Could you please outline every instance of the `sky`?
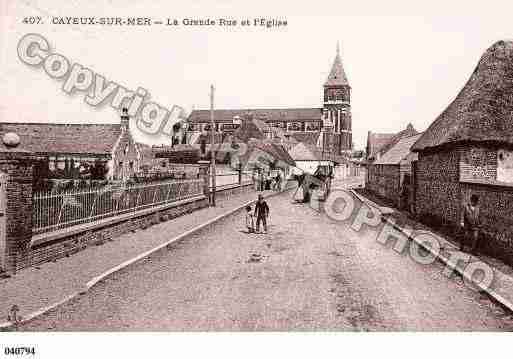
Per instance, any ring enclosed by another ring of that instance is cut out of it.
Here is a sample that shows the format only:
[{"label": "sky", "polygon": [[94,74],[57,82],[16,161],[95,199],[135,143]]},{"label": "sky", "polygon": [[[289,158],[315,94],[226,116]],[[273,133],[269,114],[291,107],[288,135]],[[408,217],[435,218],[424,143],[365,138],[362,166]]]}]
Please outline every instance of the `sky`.
[{"label": "sky", "polygon": [[[334,2],[260,1],[155,1],[115,0],[105,1],[1,0],[0,5],[0,49],[0,120],[6,122],[112,123],[119,121],[119,113],[109,106],[93,107],[84,102],[84,93],[67,94],[62,91],[62,82],[48,76],[42,68],[35,68],[22,63],[17,56],[18,41],[27,33],[41,34],[49,41],[52,50],[131,90],[141,87],[147,90],[153,102],[170,109],[174,104],[189,110],[210,108],[209,88],[215,86],[215,108],[277,108],[322,106],[322,86],[328,75],[335,56],[337,40],[340,44],[343,64],[352,89],[353,138],[356,148],[364,148],[368,132],[397,132],[411,123],[420,131],[425,130],[464,86],[485,50],[498,40],[513,39],[512,6],[508,2],[434,1],[425,2],[405,1],[338,1]],[[252,19],[261,17],[288,21],[285,27],[156,26],[133,26],[65,25],[51,24],[52,16],[141,16],[164,21],[170,19]],[[135,133],[139,140],[156,143],[163,142],[166,138],[145,136]],[[24,24],[23,18],[41,16],[44,24]]]}]

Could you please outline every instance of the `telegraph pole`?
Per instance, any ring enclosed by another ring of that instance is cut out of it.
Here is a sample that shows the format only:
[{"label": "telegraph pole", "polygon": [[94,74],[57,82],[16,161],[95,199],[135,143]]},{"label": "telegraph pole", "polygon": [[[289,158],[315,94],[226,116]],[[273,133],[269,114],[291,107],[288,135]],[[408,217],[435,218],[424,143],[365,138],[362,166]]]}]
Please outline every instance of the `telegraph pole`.
[{"label": "telegraph pole", "polygon": [[214,87],[215,86],[211,85],[210,92],[210,111],[211,133],[211,171],[212,181],[211,200],[211,204],[214,208],[216,205],[215,197],[216,195],[216,173],[215,152],[214,148],[215,140],[215,133],[214,110]]}]

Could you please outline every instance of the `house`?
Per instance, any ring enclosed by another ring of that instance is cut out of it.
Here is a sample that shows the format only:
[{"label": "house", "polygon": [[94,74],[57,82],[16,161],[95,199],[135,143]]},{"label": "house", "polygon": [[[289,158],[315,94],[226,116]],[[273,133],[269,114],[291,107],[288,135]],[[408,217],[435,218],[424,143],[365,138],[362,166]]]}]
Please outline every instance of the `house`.
[{"label": "house", "polygon": [[306,143],[300,142],[289,151],[290,156],[294,161],[299,174],[305,172],[312,175],[315,173],[319,166],[325,166],[333,168],[335,174],[345,168],[349,168],[350,164],[349,160],[342,156],[337,156],[328,152],[324,152],[316,146]]},{"label": "house", "polygon": [[286,150],[282,145],[276,143],[271,140],[262,140],[250,139],[247,144],[245,144],[232,154],[232,167],[234,163],[237,167],[239,163],[243,171],[263,171],[263,173],[268,173],[272,170],[280,170],[282,178],[288,178],[291,172],[291,170],[295,165],[294,161]]},{"label": "house", "polygon": [[381,149],[391,142],[395,135],[394,133],[373,133],[370,131],[368,131],[366,151],[367,159],[368,162],[371,162],[379,158],[382,153]]},{"label": "house", "polygon": [[420,217],[435,222],[455,226],[459,224],[463,201],[468,201],[470,195],[475,194],[480,197],[481,216],[484,232],[488,239],[484,244],[491,249],[498,249],[499,254],[506,255],[510,261],[513,257],[513,250],[510,244],[513,237],[513,71],[513,41],[498,41],[485,52],[467,83],[452,102],[429,127],[413,146],[413,151],[418,152],[418,160],[414,174],[415,182],[416,210]]},{"label": "house", "polygon": [[398,142],[401,138],[414,136],[418,133],[410,122],[405,129],[397,133],[375,133],[368,131],[366,151],[367,157],[367,162],[372,162],[379,159],[383,153],[384,153],[392,146]]},{"label": "house", "polygon": [[20,137],[25,149],[35,154],[42,159],[42,163],[38,165],[39,175],[49,178],[91,178],[91,169],[99,164],[105,168],[105,178],[119,180],[128,178],[138,171],[141,153],[129,130],[129,118],[122,116],[120,124],[67,124],[45,123],[0,123],[0,135],[10,132],[14,132]]},{"label": "house", "polygon": [[418,134],[410,137],[404,137],[394,144],[375,161],[368,164],[365,188],[381,197],[386,199],[398,207],[400,206],[400,196],[404,184],[410,186],[412,173],[412,162],[417,160],[417,154],[411,152],[411,148],[421,135]]}]

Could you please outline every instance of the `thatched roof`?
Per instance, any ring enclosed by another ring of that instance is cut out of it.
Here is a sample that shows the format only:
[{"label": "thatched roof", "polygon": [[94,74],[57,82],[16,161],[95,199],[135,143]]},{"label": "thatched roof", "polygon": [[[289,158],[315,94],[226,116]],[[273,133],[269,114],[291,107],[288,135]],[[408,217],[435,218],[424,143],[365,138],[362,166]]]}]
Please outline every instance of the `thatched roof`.
[{"label": "thatched roof", "polygon": [[415,152],[445,145],[452,145],[463,142],[480,142],[499,143],[513,145],[513,41],[499,41],[489,48],[483,55],[469,80],[452,103],[447,108],[430,126],[412,148]]}]

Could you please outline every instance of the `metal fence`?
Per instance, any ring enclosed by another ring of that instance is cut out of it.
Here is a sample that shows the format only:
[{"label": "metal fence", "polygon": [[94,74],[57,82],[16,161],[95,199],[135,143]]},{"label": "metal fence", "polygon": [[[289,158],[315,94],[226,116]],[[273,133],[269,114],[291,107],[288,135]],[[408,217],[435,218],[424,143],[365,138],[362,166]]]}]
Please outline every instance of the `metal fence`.
[{"label": "metal fence", "polygon": [[75,189],[56,194],[51,192],[43,193],[35,193],[33,197],[33,234],[48,232],[80,224],[98,221],[107,218],[169,203],[203,194],[203,179],[191,179],[189,180],[177,180],[151,184],[137,185],[122,187],[107,186],[102,188],[85,190]]},{"label": "metal fence", "polygon": [[[216,174],[216,192],[221,190],[235,187],[239,185],[239,172],[232,172],[230,173],[226,173]],[[240,185],[244,186],[253,183],[253,180],[251,172],[242,172],[241,177],[241,181]],[[210,176],[210,189],[212,189],[212,179]]]}]

